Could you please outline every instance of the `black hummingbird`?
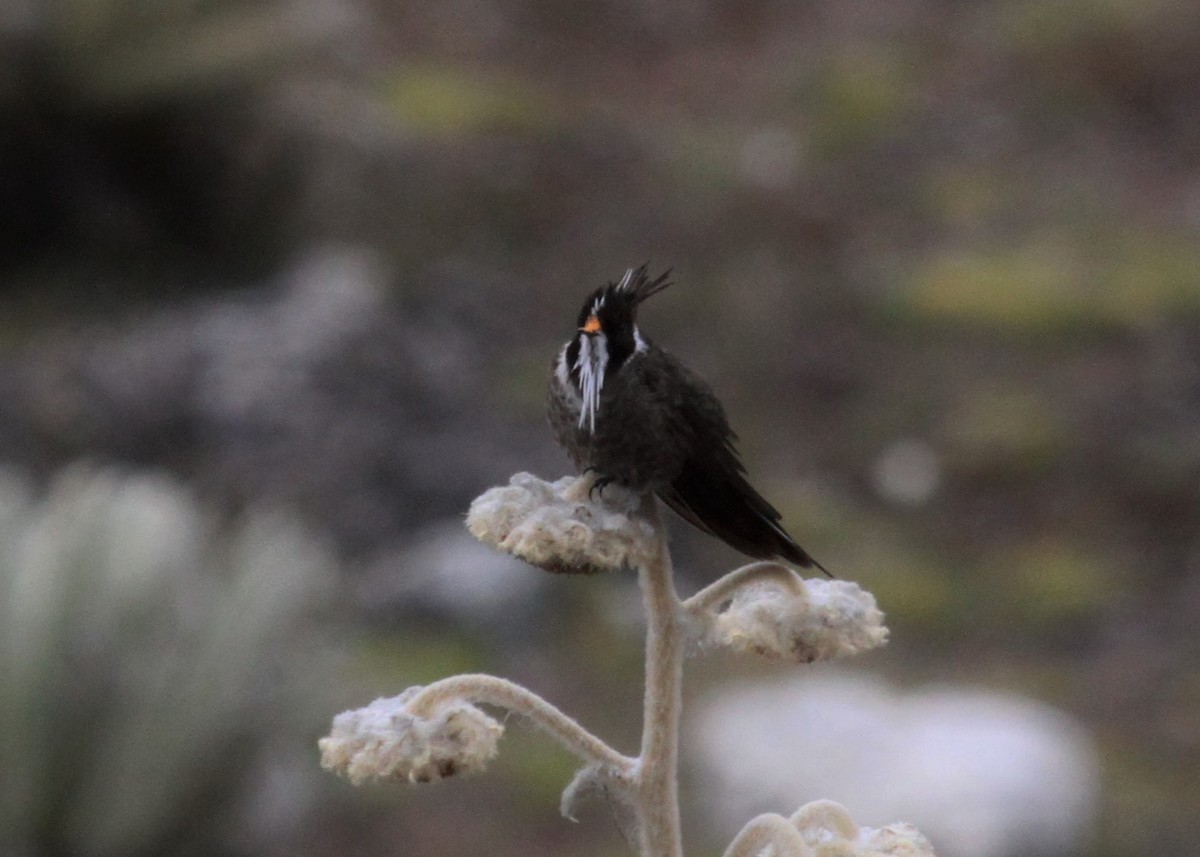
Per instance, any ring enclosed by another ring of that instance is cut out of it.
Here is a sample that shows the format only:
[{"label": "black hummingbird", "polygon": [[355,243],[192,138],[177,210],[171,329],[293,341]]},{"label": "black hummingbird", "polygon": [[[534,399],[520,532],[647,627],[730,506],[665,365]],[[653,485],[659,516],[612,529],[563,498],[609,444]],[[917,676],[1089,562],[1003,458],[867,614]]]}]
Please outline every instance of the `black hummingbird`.
[{"label": "black hummingbird", "polygon": [[575,335],[564,345],[554,362],[548,400],[548,419],[557,439],[577,466],[597,472],[594,491],[613,481],[640,492],[652,491],[685,520],[748,556],[761,559],[780,558],[805,568],[815,566],[828,574],[782,527],[779,513],[747,481],[745,469],[734,447],[736,437],[712,388],[673,356],[643,336],[636,323],[638,305],[671,284],[668,271],[650,281],[645,264],[595,290],[582,305]]}]

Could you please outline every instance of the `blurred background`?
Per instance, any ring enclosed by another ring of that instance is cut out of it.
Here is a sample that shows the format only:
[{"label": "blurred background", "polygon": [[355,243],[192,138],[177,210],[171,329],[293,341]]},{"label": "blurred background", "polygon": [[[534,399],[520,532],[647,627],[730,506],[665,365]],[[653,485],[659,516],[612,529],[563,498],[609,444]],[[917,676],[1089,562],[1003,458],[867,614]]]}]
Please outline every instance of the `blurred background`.
[{"label": "blurred background", "polygon": [[[424,788],[353,788],[318,769],[315,742],[336,712],[457,671],[494,671],[530,685],[625,751],[636,747],[641,695],[640,612],[632,579],[554,579],[473,545],[460,524],[471,498],[520,469],[553,478],[569,471],[542,420],[548,366],[589,290],[641,262],[673,269],[677,285],[644,307],[642,329],[710,380],[725,403],[752,475],[801,542],[837,574],[874,591],[893,629],[891,646],[834,672],[710,657],[689,663],[683,789],[689,853],[717,853],[751,814],[836,797],[864,824],[916,821],[945,856],[1193,854],[1200,831],[1200,52],[1200,6],[1189,0],[850,0],[846,2],[469,0],[0,0],[0,852],[6,857],[155,857],[159,855],[626,854],[626,845],[599,805],[570,825],[556,811],[574,761],[513,723],[488,773]],[[685,591],[743,560],[682,527],[672,540]]]}]

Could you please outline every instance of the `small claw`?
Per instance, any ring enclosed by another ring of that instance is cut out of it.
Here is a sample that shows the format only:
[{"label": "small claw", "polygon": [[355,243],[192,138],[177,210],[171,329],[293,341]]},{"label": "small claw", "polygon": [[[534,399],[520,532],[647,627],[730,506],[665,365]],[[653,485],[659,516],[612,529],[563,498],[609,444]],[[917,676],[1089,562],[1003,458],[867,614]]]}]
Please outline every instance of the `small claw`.
[{"label": "small claw", "polygon": [[605,476],[599,476],[594,481],[590,487],[588,492],[589,500],[591,500],[593,492],[599,491],[602,497],[603,489],[615,480],[611,477]]}]

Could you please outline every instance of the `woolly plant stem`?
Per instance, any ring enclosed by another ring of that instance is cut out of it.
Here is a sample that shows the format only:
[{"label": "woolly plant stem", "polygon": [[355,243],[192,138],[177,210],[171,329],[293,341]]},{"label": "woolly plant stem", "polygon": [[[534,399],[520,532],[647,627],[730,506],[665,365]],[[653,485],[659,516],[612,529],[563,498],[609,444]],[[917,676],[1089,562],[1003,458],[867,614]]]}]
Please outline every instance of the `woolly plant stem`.
[{"label": "woolly plant stem", "polygon": [[644,857],[683,857],[678,792],[678,752],[681,706],[682,663],[684,650],[681,623],[681,606],[672,582],[672,566],[661,523],[655,513],[658,547],[653,559],[638,570],[647,618],[646,667],[642,744],[637,777],[638,798],[635,802],[640,854]]},{"label": "woolly plant stem", "polygon": [[760,561],[743,566],[723,576],[682,603],[685,610],[693,612],[711,609],[730,598],[737,590],[753,582],[761,580],[772,579],[782,584],[792,593],[803,592],[803,584],[799,576],[791,569],[779,563],[771,561]]},{"label": "woolly plant stem", "polygon": [[500,707],[527,718],[533,725],[554,739],[563,747],[589,763],[601,766],[617,774],[628,774],[637,762],[619,753],[584,728],[576,721],[536,694],[509,680],[486,674],[463,674],[437,681],[425,687],[409,702],[408,708],[413,714],[428,717],[443,703],[467,700]]},{"label": "woolly plant stem", "polygon": [[778,814],[763,814],[753,819],[743,827],[724,853],[724,857],[755,857],[770,845],[778,857],[809,857],[813,854],[800,831],[789,820]]}]

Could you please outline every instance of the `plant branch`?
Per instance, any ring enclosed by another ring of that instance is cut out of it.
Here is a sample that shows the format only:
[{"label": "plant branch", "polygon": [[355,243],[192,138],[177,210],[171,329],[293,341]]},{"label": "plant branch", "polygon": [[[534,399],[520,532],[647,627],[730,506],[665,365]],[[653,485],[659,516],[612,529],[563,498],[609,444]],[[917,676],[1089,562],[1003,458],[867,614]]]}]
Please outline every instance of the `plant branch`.
[{"label": "plant branch", "polygon": [[486,674],[463,674],[437,681],[423,688],[408,704],[408,709],[415,715],[428,717],[441,705],[447,702],[466,700],[500,707],[525,717],[565,748],[590,764],[598,765],[620,774],[631,774],[637,761],[619,753],[559,709],[536,694],[509,680]]},{"label": "plant branch", "polygon": [[774,857],[810,857],[812,852],[800,831],[786,818],[774,812],[757,816],[745,825],[730,844],[724,853],[724,857],[755,857],[769,846],[773,848]]},{"label": "plant branch", "polygon": [[639,759],[638,786],[641,799],[637,808],[640,853],[646,857],[682,857],[677,775],[683,652],[683,636],[681,626],[681,606],[672,582],[672,566],[661,523],[655,506],[652,512],[658,543],[654,558],[638,570],[647,615],[646,668],[642,746]]},{"label": "plant branch", "polygon": [[[321,739],[322,764],[358,783],[369,779],[423,782],[481,770],[495,754],[504,727],[473,704],[498,706],[524,717],[586,763],[562,794],[561,809],[569,818],[580,799],[597,794],[613,803],[619,824],[643,857],[683,857],[678,790],[682,670],[685,642],[805,663],[859,653],[886,643],[887,629],[872,595],[849,581],[806,579],[778,562],[754,562],[731,572],[683,602],[674,590],[672,563],[655,497],[612,486],[596,501],[594,479],[568,477],[552,483],[519,473],[505,486],[488,490],[471,504],[466,525],[479,540],[554,573],[637,572],[646,612],[646,667],[641,748],[637,758],[622,755],[554,706],[520,685],[488,674],[460,674],[335,717],[330,736]],[[753,819],[733,840],[724,857],[756,857],[769,849],[775,857],[811,857],[816,852],[870,857],[902,853],[932,857],[928,842],[910,825],[898,824],[875,830],[856,827],[845,807],[818,800],[801,808],[792,818],[766,814]]]},{"label": "plant branch", "polygon": [[683,602],[684,609],[692,613],[710,609],[729,599],[735,591],[755,581],[762,579],[773,579],[785,585],[790,592],[797,593],[804,591],[801,579],[792,569],[779,563],[771,561],[760,561],[743,566],[724,575],[716,581],[698,592]]}]

